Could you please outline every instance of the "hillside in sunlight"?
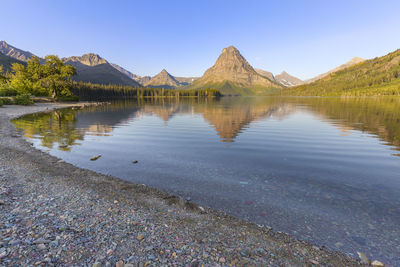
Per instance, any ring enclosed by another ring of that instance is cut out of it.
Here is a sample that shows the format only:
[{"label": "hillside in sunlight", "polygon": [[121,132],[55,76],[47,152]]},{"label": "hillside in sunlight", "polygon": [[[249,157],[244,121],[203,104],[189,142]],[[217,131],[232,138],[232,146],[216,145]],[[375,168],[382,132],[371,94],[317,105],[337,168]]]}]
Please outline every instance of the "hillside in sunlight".
[{"label": "hillside in sunlight", "polygon": [[315,96],[360,96],[383,95],[400,95],[400,49],[384,56],[360,62],[349,67],[332,73],[318,80],[311,83],[281,90],[279,94],[286,95]]}]

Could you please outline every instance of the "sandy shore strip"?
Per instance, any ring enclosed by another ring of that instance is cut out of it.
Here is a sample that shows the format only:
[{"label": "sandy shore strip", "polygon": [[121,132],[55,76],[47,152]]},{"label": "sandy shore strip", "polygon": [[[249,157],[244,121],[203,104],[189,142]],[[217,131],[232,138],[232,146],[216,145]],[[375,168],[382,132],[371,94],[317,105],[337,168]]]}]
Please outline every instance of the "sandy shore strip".
[{"label": "sandy shore strip", "polygon": [[297,240],[284,233],[275,232],[269,228],[258,226],[213,210],[201,207],[147,186],[133,184],[114,177],[107,176],[73,166],[34,148],[21,136],[9,120],[30,113],[72,106],[77,104],[62,104],[40,103],[33,106],[5,106],[0,109],[0,266],[25,266],[29,265],[54,266],[234,266],[361,266],[360,261],[344,254]]}]

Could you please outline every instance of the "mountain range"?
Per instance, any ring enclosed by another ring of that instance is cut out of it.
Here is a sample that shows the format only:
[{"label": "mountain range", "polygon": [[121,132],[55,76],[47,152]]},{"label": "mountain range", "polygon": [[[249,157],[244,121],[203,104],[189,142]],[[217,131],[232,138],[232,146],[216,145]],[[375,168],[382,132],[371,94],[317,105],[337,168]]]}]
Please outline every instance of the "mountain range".
[{"label": "mountain range", "polygon": [[[172,75],[165,70],[152,77],[148,76],[139,76],[114,63],[110,63],[105,59],[94,53],[89,53],[81,56],[74,56],[63,58],[64,62],[73,65],[77,68],[77,75],[72,79],[79,81],[106,84],[114,84],[136,86],[144,86],[173,89],[187,86],[200,79],[200,77],[177,77]],[[34,54],[30,52],[19,49],[11,45],[4,41],[0,41],[0,53],[11,58],[24,62],[30,59]],[[282,83],[282,85],[287,86],[288,84],[281,80],[274,77],[272,73],[268,72],[267,78],[274,83]],[[5,65],[5,70],[10,70],[11,62],[14,62],[10,59],[2,58],[0,64]],[[263,70],[256,69],[257,73]]]},{"label": "mountain range", "polygon": [[[284,71],[277,75],[265,70],[253,68],[235,47],[230,46],[223,49],[215,64],[206,71],[202,77],[178,77],[171,75],[165,68],[158,74],[152,77],[148,76],[139,76],[116,64],[110,62],[96,54],[90,53],[79,56],[73,56],[61,59],[66,63],[76,67],[78,73],[72,78],[77,81],[105,84],[127,85],[137,87],[141,86],[171,89],[179,88],[188,89],[202,89],[211,88],[218,89],[225,95],[252,95],[273,93],[284,89],[284,93],[289,92],[297,94],[313,94],[320,95],[321,91],[314,92],[312,88],[330,87],[335,83],[345,83],[350,84],[357,80],[365,87],[360,77],[365,80],[371,79],[369,87],[381,81],[385,82],[391,81],[395,74],[390,75],[384,72],[393,69],[399,57],[389,60],[391,67],[382,63],[384,67],[380,66],[382,60],[388,64],[384,59],[393,54],[371,60],[367,60],[357,57],[329,71],[304,81],[293,76]],[[15,47],[4,41],[0,41],[0,63],[5,71],[10,71],[13,63],[25,64],[34,54]],[[349,73],[353,73],[353,77],[345,76]],[[377,65],[370,65],[377,60]],[[377,80],[371,80],[373,76]]]}]

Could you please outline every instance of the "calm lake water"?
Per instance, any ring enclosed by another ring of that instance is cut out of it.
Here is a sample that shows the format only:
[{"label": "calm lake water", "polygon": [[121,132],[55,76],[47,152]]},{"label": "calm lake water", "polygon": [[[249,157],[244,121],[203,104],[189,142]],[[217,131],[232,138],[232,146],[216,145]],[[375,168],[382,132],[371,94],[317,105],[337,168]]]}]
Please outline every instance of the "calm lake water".
[{"label": "calm lake water", "polygon": [[[13,122],[36,147],[77,166],[112,175],[130,181],[156,187],[203,205],[224,211],[232,215],[272,227],[277,231],[284,231],[298,238],[356,255],[356,251],[362,251],[369,257],[400,267],[400,98],[353,98],[349,99],[331,98],[263,98],[228,97],[219,99],[166,99],[117,102],[110,105],[80,109],[66,109],[44,114],[29,115]],[[90,161],[91,156],[103,154],[97,161]],[[132,164],[132,160],[138,160],[138,164]]]}]

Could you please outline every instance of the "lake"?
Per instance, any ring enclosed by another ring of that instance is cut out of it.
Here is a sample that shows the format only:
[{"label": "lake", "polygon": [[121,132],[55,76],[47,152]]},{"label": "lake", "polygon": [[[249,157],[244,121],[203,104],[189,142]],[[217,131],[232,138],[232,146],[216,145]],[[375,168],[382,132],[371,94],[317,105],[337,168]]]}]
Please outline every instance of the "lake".
[{"label": "lake", "polygon": [[[121,178],[125,180],[158,188],[189,200],[259,224],[271,226],[274,230],[286,232],[300,239],[306,240],[354,255],[359,251],[364,252],[368,257],[399,266],[400,260],[400,98],[378,98],[225,97],[218,99],[150,99],[114,102],[110,105],[94,106],[81,109],[64,109],[48,113],[28,115],[13,122],[36,147],[77,166]],[[92,162],[90,158],[99,153],[103,156]]]}]

